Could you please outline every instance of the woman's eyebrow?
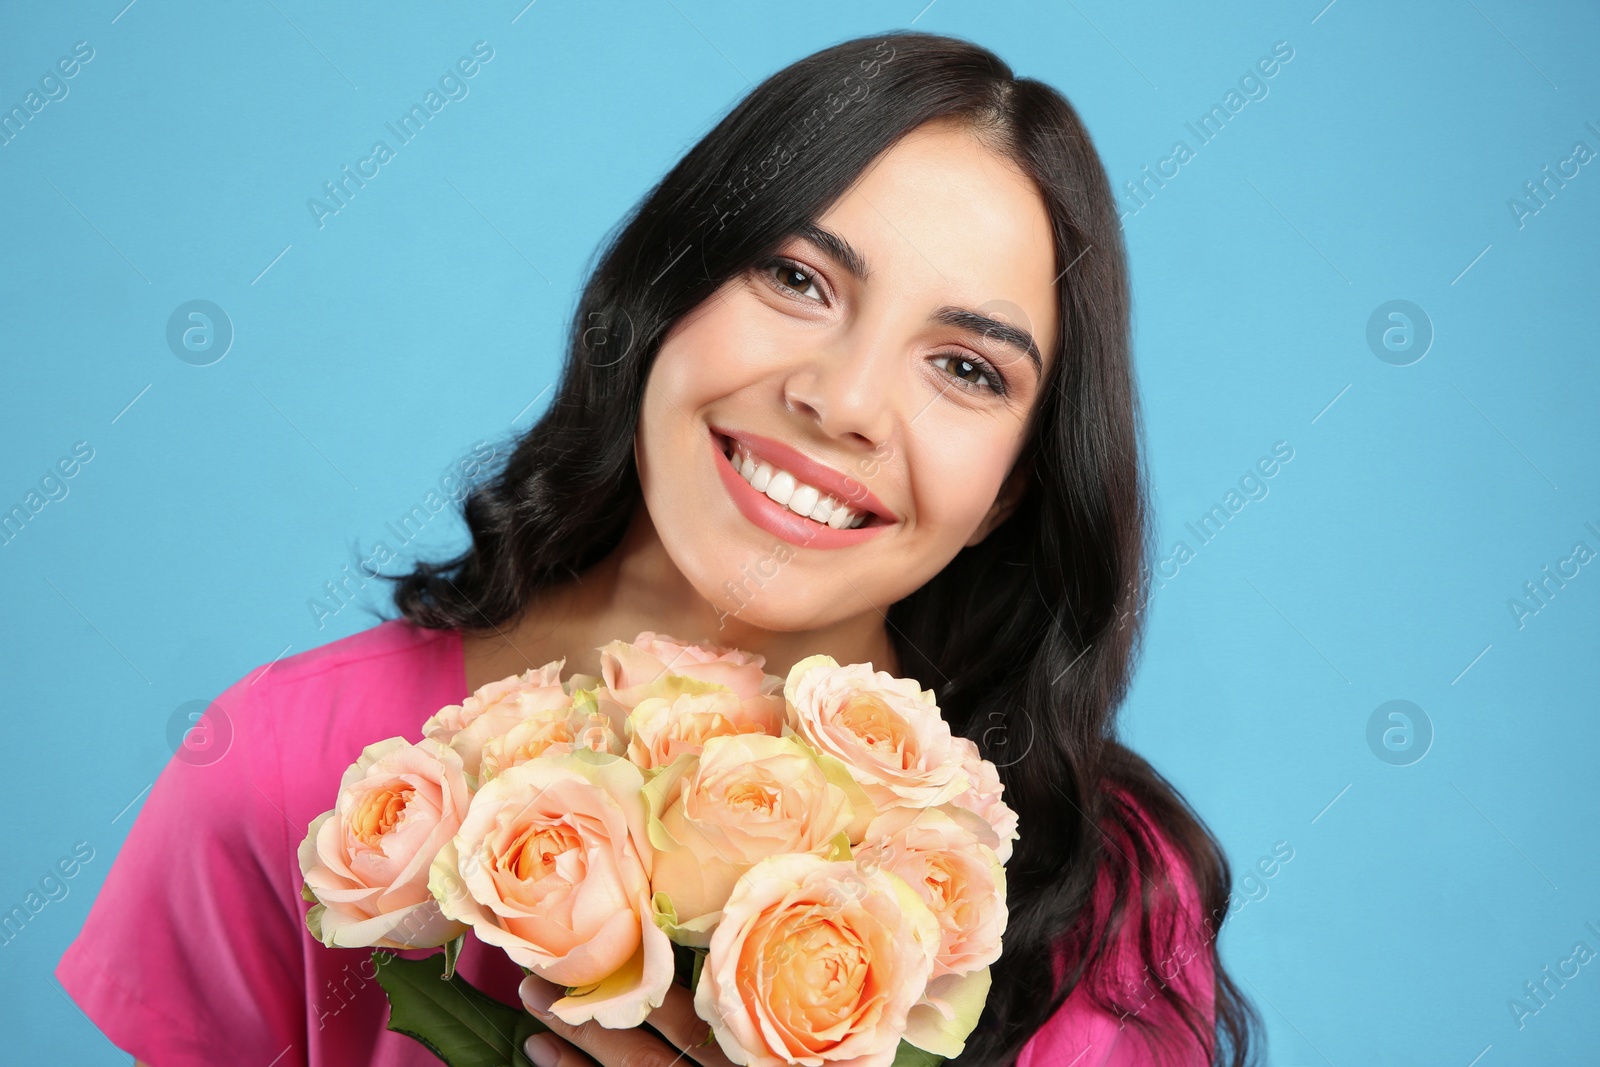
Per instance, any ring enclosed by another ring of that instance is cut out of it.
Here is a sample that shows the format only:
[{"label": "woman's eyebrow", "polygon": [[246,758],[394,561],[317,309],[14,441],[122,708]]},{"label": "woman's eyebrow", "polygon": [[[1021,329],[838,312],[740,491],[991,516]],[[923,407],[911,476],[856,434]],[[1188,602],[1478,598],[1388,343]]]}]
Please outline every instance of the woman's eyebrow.
[{"label": "woman's eyebrow", "polygon": [[1032,335],[1026,330],[970,309],[946,305],[938,309],[933,316],[934,321],[973,333],[1018,351],[1029,359],[1037,375],[1043,375],[1041,354]]},{"label": "woman's eyebrow", "polygon": [[854,277],[859,281],[864,281],[870,276],[871,271],[864,257],[847,242],[844,238],[813,223],[807,222],[796,230],[796,235],[820,247],[839,263]]},{"label": "woman's eyebrow", "polygon": [[[935,312],[933,320],[977,335],[1017,350],[1029,359],[1037,375],[1042,375],[1042,358],[1035,340],[1027,330],[1001,321],[971,309],[946,305]],[[871,269],[863,256],[842,237],[809,221],[796,229],[795,235],[811,242],[825,251],[849,273],[859,281],[864,281],[871,275]]]}]

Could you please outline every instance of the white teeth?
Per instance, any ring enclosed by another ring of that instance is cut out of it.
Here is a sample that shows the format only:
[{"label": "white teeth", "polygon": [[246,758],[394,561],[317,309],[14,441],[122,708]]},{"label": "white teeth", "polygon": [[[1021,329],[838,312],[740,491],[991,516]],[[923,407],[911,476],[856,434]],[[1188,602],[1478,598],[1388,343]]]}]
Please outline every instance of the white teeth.
[{"label": "white teeth", "polygon": [[799,481],[791,474],[756,458],[736,447],[730,460],[735,470],[754,488],[794,513],[835,529],[857,528],[865,522],[867,515],[849,508],[832,496],[824,494],[815,487]]},{"label": "white teeth", "polygon": [[776,503],[786,506],[795,491],[797,483],[795,477],[786,471],[777,470],[773,475],[765,491],[766,495]]},{"label": "white teeth", "polygon": [[815,509],[820,499],[820,493],[812,486],[802,484],[797,486],[790,499],[786,502],[791,511],[798,515],[809,517],[811,511]]}]

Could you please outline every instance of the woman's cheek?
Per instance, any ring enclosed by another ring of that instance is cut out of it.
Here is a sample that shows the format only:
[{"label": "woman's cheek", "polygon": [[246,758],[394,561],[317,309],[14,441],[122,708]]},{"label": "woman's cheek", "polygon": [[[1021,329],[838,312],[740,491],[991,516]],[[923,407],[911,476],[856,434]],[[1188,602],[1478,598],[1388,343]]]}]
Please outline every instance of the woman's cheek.
[{"label": "woman's cheek", "polygon": [[941,545],[955,546],[949,553],[953,556],[978,527],[992,507],[1006,475],[1004,460],[1010,445],[983,438],[977,439],[931,426],[922,447],[910,455],[916,525],[927,529]]}]

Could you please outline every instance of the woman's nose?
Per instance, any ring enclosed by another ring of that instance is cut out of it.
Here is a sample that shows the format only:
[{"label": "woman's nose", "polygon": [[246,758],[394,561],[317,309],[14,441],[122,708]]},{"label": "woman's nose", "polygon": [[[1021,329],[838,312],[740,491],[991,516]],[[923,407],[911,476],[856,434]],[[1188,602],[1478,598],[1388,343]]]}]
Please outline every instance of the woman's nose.
[{"label": "woman's nose", "polygon": [[884,345],[851,344],[822,351],[791,372],[784,383],[783,396],[787,408],[813,419],[822,433],[832,438],[854,438],[870,449],[881,446],[891,435],[896,417],[896,408],[903,390],[894,373],[895,355]]}]

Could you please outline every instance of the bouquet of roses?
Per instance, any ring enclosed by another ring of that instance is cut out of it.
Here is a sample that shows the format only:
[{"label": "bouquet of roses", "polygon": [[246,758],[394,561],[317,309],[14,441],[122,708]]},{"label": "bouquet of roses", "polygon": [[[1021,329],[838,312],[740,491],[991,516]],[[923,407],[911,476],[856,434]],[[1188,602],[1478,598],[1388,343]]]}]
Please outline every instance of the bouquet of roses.
[{"label": "bouquet of roses", "polygon": [[[500,949],[525,970],[565,988],[550,1010],[567,1023],[636,1028],[661,1003],[675,978],[693,990],[695,1009],[734,1064],[874,1067],[933,1063],[960,1053],[984,1006],[1007,918],[1004,869],[1018,831],[995,768],[969,740],[952,735],[929,690],[865,664],[841,665],[828,656],[806,657],[781,678],[764,673],[764,658],[728,647],[689,644],[649,632],[601,647],[602,676],[561,676],[564,660],[491,683],[426,720],[417,743],[397,736],[370,745],[344,775],[334,807],[313,821],[299,850],[310,931],[325,946],[378,948],[379,978],[390,999],[390,1028],[416,1037],[452,1066],[522,1063],[521,1041],[542,1025],[466,984],[452,970],[466,933]],[[446,947],[425,961],[401,960],[388,950]],[[464,987],[460,996],[438,996],[440,977]],[[424,968],[430,983],[404,972]]]}]

